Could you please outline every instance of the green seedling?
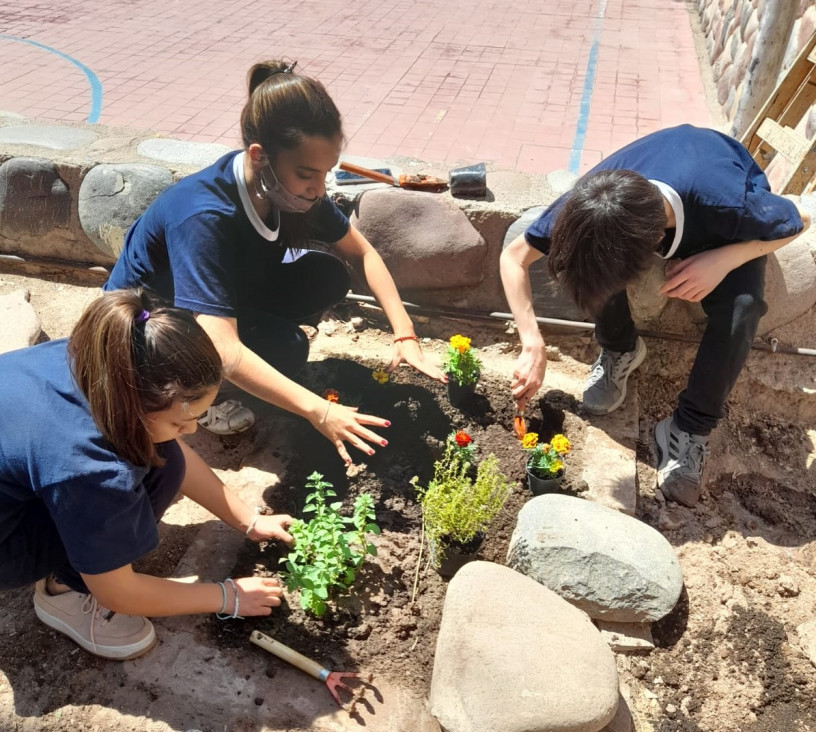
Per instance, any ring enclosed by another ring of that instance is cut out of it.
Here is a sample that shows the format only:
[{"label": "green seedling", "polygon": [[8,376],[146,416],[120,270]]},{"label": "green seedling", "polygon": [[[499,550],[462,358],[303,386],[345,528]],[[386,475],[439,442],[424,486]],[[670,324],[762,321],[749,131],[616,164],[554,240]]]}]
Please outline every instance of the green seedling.
[{"label": "green seedling", "polygon": [[336,493],[320,473],[314,472],[307,479],[306,487],[312,491],[305,499],[304,514],[314,513],[308,523],[297,518],[288,529],[294,538],[294,547],[288,555],[280,560],[286,566],[282,573],[288,591],[299,590],[301,607],[319,617],[327,612],[329,599],[353,584],[358,570],[369,555],[376,556],[376,547],[368,539],[367,534],[379,534],[380,530],[375,522],[373,499],[368,493],[356,496],[351,517],[341,515],[342,501],[327,503],[327,498],[336,497]]}]

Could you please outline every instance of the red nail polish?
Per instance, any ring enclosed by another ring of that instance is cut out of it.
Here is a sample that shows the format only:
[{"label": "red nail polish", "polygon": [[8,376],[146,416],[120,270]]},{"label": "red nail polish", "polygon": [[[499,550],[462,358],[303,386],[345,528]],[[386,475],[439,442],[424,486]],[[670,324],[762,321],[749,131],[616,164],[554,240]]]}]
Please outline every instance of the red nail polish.
[{"label": "red nail polish", "polygon": [[386,440],[382,440],[381,443],[382,446],[387,446],[388,442]]},{"label": "red nail polish", "polygon": [[373,455],[375,451],[372,449],[370,449],[368,453],[369,455]]},{"label": "red nail polish", "polygon": [[390,421],[386,421],[385,423],[385,427],[390,427],[391,425]]}]

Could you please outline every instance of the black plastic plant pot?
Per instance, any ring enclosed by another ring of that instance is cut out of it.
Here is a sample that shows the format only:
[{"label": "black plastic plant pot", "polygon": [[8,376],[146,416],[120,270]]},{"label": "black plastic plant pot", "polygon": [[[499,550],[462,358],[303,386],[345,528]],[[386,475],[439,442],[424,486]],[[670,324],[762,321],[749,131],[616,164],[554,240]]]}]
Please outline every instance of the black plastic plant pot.
[{"label": "black plastic plant pot", "polygon": [[467,563],[476,559],[485,537],[484,533],[478,533],[470,542],[463,544],[453,541],[448,542],[439,548],[434,542],[429,542],[429,548],[432,564],[437,565],[437,553],[439,553],[439,563],[436,567],[438,573],[445,578],[452,578],[458,570]]},{"label": "black plastic plant pot", "polygon": [[555,478],[542,478],[534,474],[528,467],[526,471],[528,486],[533,495],[542,495],[552,493],[562,493],[561,487],[564,475],[563,472]]},{"label": "black plastic plant pot", "polygon": [[460,385],[453,376],[449,375],[449,380],[447,384],[448,396],[450,402],[453,406],[458,407],[464,405],[471,399],[475,392],[476,386],[478,382],[478,377],[473,383],[465,385]]}]

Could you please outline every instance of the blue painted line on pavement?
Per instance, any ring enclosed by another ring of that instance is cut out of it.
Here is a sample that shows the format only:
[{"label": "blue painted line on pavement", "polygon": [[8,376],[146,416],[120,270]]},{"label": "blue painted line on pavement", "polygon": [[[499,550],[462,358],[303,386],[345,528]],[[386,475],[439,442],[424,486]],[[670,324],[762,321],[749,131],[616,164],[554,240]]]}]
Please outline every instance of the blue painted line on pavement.
[{"label": "blue painted line on pavement", "polygon": [[580,104],[579,115],[576,131],[571,150],[569,166],[569,171],[574,174],[578,174],[585,141],[592,96],[597,65],[598,48],[607,4],[607,0],[602,0],[594,21],[593,40],[587,65],[584,87]]},{"label": "blue painted line on pavement", "polygon": [[103,88],[96,74],[88,67],[76,59],[56,49],[40,43],[31,40],[8,35],[0,34],[0,39],[4,39],[28,44],[54,54],[66,60],[80,69],[85,75],[90,86],[91,96],[91,108],[87,120],[88,123],[94,123],[98,121],[100,116],[102,105]]}]

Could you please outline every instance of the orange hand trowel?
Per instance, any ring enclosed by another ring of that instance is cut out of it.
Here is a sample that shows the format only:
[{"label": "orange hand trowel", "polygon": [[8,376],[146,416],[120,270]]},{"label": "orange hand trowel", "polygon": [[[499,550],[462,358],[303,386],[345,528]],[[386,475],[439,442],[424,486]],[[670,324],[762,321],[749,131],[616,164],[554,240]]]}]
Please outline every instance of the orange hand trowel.
[{"label": "orange hand trowel", "polygon": [[521,410],[517,410],[513,420],[513,431],[515,436],[520,442],[524,437],[527,431],[526,421]]},{"label": "orange hand trowel", "polygon": [[442,192],[448,189],[448,181],[431,176],[421,174],[401,175],[397,178],[380,172],[345,162],[341,162],[338,167],[342,170],[380,182],[409,190],[435,192]]},{"label": "orange hand trowel", "polygon": [[[367,687],[373,679],[372,675],[363,676],[356,672],[346,672],[330,671],[319,664],[267,635],[255,630],[250,634],[250,641],[281,659],[286,661],[315,678],[325,682],[328,689],[338,705],[351,715],[355,714],[357,702],[361,700]],[[348,705],[342,702],[339,696],[338,689],[342,689],[351,695]],[[360,684],[354,688],[345,683],[346,678],[359,680]]]}]

